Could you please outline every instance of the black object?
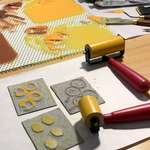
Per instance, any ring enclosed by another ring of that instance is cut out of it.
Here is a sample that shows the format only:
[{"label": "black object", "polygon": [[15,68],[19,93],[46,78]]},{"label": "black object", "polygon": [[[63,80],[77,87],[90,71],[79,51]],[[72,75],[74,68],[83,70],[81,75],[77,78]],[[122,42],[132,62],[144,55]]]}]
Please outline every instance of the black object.
[{"label": "black object", "polygon": [[92,119],[91,117],[90,123],[91,125],[90,130],[93,134],[98,133],[100,125],[100,121],[97,117],[93,117]]},{"label": "black object", "polygon": [[141,15],[150,15],[150,5],[146,5],[144,6],[138,6],[137,8],[137,12]]}]

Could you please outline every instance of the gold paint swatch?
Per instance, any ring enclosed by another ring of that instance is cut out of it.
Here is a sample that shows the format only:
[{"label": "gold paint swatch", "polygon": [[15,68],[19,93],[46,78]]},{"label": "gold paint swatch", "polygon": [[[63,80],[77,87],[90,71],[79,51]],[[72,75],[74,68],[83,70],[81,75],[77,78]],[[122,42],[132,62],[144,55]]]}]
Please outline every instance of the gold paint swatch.
[{"label": "gold paint swatch", "polygon": [[73,0],[34,0],[31,2],[27,3],[25,7],[24,6],[24,11],[27,16],[34,22],[40,22],[38,23],[46,22],[48,21],[57,19],[62,18],[69,16],[79,15],[80,14],[84,12],[84,9],[78,4]]}]

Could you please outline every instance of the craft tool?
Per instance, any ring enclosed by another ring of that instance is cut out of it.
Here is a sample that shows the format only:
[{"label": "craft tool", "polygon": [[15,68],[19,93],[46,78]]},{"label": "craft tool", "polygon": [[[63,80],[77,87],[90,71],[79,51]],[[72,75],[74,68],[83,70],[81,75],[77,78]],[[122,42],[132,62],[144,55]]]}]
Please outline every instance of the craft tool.
[{"label": "craft tool", "polygon": [[101,8],[108,8],[123,7],[132,6],[143,5],[147,5],[150,3],[148,2],[143,0],[141,1],[127,0],[96,0],[94,3],[95,5],[100,7]]},{"label": "craft tool", "polygon": [[[149,16],[141,17],[136,18],[138,17],[134,18],[136,19],[130,19],[116,18],[110,18],[98,16],[88,16],[88,20],[89,19],[99,24],[114,25],[133,25],[146,26],[150,26],[150,18]],[[124,12],[126,15],[128,14]],[[133,16],[131,17],[133,18]]]},{"label": "craft tool", "polygon": [[79,102],[79,106],[81,113],[82,116],[86,125],[90,130],[93,133],[97,133],[99,130],[100,126],[103,126],[115,123],[125,123],[138,121],[142,121],[149,120],[150,118],[150,103],[148,103],[131,107],[120,110],[105,114],[102,113],[98,103],[96,103],[96,98],[92,96],[82,96]]},{"label": "craft tool", "polygon": [[104,114],[104,122],[105,124],[120,123],[133,122],[138,121],[142,121],[149,120],[150,118],[150,103],[146,103],[146,104],[139,105],[131,107],[116,111],[110,113]]},{"label": "craft tool", "polygon": [[141,15],[150,15],[150,5],[145,5],[147,6],[139,6],[136,8],[137,12]]},{"label": "craft tool", "polygon": [[114,58],[107,57],[105,58],[109,60],[107,62],[111,68],[123,79],[130,84],[133,88],[142,93],[143,91],[143,93],[148,91],[150,88],[150,81],[145,78],[141,75],[130,68],[124,64],[119,62],[119,61],[112,59]]},{"label": "craft tool", "polygon": [[[89,45],[90,44],[85,45],[85,55],[86,61],[88,64],[92,64],[103,61],[107,61],[107,62],[112,69],[123,79],[127,82],[135,89],[140,92],[147,92],[150,88],[150,81],[149,81],[141,75],[125,65],[116,60],[115,60],[111,57],[118,57],[123,56],[125,46],[125,42],[123,38],[121,36],[117,36],[109,40],[102,42]],[[120,53],[117,53],[118,52]]]},{"label": "craft tool", "polygon": [[129,19],[115,18],[105,18],[105,24],[108,25],[133,25],[146,26],[150,26],[150,19],[141,18],[137,19]]},{"label": "craft tool", "polygon": [[96,97],[92,96],[87,96],[89,95],[81,97],[80,101],[79,102],[79,107],[83,118],[85,122],[85,123],[92,133],[97,133],[99,130],[99,126],[100,128],[102,115],[100,108],[96,99]]},{"label": "craft tool", "polygon": [[137,16],[133,16],[124,11],[123,13],[127,15],[128,17],[133,18],[139,18],[146,19],[150,19],[150,15]]},{"label": "craft tool", "polygon": [[123,56],[125,47],[125,40],[120,36],[115,36],[111,38],[110,39],[99,42],[92,44],[86,44],[85,47],[85,57],[86,61],[88,64],[92,64],[103,61],[103,56],[110,55],[108,56],[115,57],[119,57]]}]

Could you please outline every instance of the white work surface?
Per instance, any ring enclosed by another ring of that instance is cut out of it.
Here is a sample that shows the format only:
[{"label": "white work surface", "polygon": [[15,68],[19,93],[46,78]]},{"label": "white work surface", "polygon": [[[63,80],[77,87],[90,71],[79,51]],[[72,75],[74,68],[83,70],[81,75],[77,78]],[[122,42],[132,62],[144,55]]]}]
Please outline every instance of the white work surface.
[{"label": "white work surface", "polygon": [[[76,78],[81,76],[85,77],[88,81],[97,91],[104,99],[106,103],[102,105],[101,104],[102,112],[105,113],[132,106],[147,102],[145,96],[141,95],[135,95],[124,86],[111,71],[107,66],[99,67],[101,66],[95,66],[88,68],[89,72],[86,68],[84,63],[84,57],[80,57],[75,59],[52,65],[26,72],[23,72],[0,80],[0,121],[0,149],[3,150],[35,150],[35,149],[30,139],[26,133],[21,123],[23,121],[43,113],[54,109],[58,107],[63,111],[66,116],[77,129],[80,133],[80,135],[84,138],[85,142],[79,146],[79,145],[70,149],[75,150],[79,150],[77,149],[86,150],[91,150],[95,149],[100,150],[114,150],[122,147],[147,137],[150,135],[150,127],[149,129],[150,122],[145,122],[133,124],[113,126],[107,129],[101,128],[99,133],[99,137],[90,134],[81,121],[81,123],[77,123],[81,118],[80,112],[74,115],[69,115],[61,103],[58,99],[52,91],[52,93],[57,104],[57,107],[50,108],[29,114],[17,117],[17,115],[10,96],[7,87],[11,85],[23,82],[40,78],[44,79],[48,87],[50,87],[50,85],[65,81]],[[138,100],[137,96],[140,97]]]},{"label": "white work surface", "polygon": [[[111,71],[108,67],[98,67],[89,71],[88,71],[82,66],[85,66],[84,61],[84,56],[79,58],[41,68],[26,72],[14,75],[0,80],[0,132],[0,149],[3,150],[35,150],[35,149],[30,139],[26,133],[21,123],[23,121],[43,113],[54,109],[58,107],[63,111],[66,116],[77,129],[80,133],[83,138],[84,138],[85,142],[79,146],[77,146],[70,149],[75,150],[91,150],[95,149],[100,150],[114,150],[125,146],[133,143],[142,139],[150,136],[150,122],[144,122],[132,124],[128,124],[113,126],[105,129],[101,127],[99,134],[99,137],[90,134],[82,122],[78,123],[81,118],[80,112],[74,115],[69,115],[61,103],[52,91],[51,91],[57,104],[57,107],[50,108],[29,114],[18,117],[9,94],[7,87],[11,85],[23,82],[40,78],[44,79],[48,87],[50,87],[50,85],[65,81],[76,78],[81,76],[85,77],[88,81],[97,91],[104,99],[106,103],[102,105],[101,104],[102,112],[105,113],[128,107],[148,102],[145,96],[134,92],[134,94],[123,85]],[[146,34],[142,32],[143,27],[135,26],[129,26],[133,28],[130,28],[127,26],[112,26],[113,31],[122,35],[126,38],[142,34]],[[109,9],[100,11],[95,9],[96,8],[90,9],[85,3],[81,3],[84,7],[96,15],[108,16],[113,17],[119,17],[119,15],[105,13]],[[132,8],[125,8],[129,11],[133,12]],[[123,13],[120,17],[122,17],[126,17]]]}]

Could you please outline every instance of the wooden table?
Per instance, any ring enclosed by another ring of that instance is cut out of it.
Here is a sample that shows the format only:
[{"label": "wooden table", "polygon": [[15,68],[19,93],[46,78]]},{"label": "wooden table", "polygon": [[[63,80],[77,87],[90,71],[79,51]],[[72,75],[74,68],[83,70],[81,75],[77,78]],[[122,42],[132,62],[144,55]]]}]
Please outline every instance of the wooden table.
[{"label": "wooden table", "polygon": [[[144,36],[143,36],[127,40],[126,43],[126,49],[124,57],[123,62],[133,69],[137,71],[139,73],[145,77],[150,80],[150,35],[146,35]],[[122,149],[133,150],[150,150],[150,138],[148,138],[143,140],[142,140],[132,145],[128,146]],[[150,91],[149,92],[150,94]]]}]

